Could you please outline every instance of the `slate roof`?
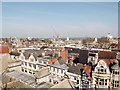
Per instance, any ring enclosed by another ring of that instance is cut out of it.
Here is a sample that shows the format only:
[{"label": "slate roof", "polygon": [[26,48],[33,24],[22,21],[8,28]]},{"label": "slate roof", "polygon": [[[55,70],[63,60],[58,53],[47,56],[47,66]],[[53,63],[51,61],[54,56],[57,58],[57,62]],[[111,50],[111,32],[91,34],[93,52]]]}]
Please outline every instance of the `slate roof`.
[{"label": "slate roof", "polygon": [[58,60],[53,64],[49,65],[51,66],[63,69],[68,69],[68,67],[65,61],[66,60],[60,59]]},{"label": "slate roof", "polygon": [[72,65],[68,65],[69,69],[68,68],[68,72],[80,75],[81,73],[81,69],[83,68],[83,64],[79,63],[75,66],[74,64]]},{"label": "slate roof", "polygon": [[20,53],[15,51],[8,53],[11,55],[20,56]]},{"label": "slate roof", "polygon": [[23,53],[26,59],[28,59],[31,54],[32,53],[35,59],[40,56],[42,56],[43,50],[38,50],[28,49],[30,50],[25,50],[25,52]]},{"label": "slate roof", "polygon": [[31,54],[33,54],[33,55],[36,60],[37,57],[41,57],[43,52],[44,54],[45,52],[46,57],[48,55],[52,55],[53,53],[53,51],[50,51],[44,52],[44,50],[40,50],[28,49],[30,50],[25,50],[25,52],[23,53],[26,59],[28,59]]}]

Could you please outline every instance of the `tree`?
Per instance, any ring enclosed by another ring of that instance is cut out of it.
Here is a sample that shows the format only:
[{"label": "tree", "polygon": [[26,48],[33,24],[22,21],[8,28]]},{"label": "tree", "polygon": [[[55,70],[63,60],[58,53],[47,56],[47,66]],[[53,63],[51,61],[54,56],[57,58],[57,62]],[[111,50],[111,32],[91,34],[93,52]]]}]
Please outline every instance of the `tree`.
[{"label": "tree", "polygon": [[87,37],[88,38],[84,38],[82,41],[83,44],[86,44],[91,43],[95,40],[93,38]]},{"label": "tree", "polygon": [[102,38],[98,38],[98,43],[101,44],[106,44],[110,43],[109,39],[106,37],[100,37]]}]

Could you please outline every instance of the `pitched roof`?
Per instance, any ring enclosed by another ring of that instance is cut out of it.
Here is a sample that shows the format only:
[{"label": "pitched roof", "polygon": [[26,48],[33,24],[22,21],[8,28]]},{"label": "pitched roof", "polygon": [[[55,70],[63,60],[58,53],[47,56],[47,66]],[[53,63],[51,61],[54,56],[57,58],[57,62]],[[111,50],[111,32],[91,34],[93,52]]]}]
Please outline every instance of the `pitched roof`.
[{"label": "pitched roof", "polygon": [[57,60],[53,63],[55,64],[50,64],[50,66],[54,66],[55,67],[64,69],[68,69],[68,67],[65,61],[66,60],[61,59],[59,60]]},{"label": "pitched roof", "polygon": [[116,59],[116,57],[117,53],[112,51],[100,51],[98,54],[98,58],[101,59]]},{"label": "pitched roof", "polygon": [[8,54],[18,56],[21,54],[19,52],[13,51]]},{"label": "pitched roof", "polygon": [[1,46],[0,44],[0,53],[3,53],[1,54],[5,53],[9,53],[9,49],[8,46]]},{"label": "pitched roof", "polygon": [[83,64],[78,63],[75,67],[74,63],[73,65],[68,65],[69,68],[68,71],[69,72],[80,75],[81,73],[81,69],[83,68]]},{"label": "pitched roof", "polygon": [[58,59],[58,57],[56,58],[51,59],[47,62],[50,64],[51,64],[55,63]]},{"label": "pitched roof", "polygon": [[91,70],[91,66],[85,65],[87,66],[83,66],[83,68],[87,75],[90,77]]},{"label": "pitched roof", "polygon": [[40,56],[42,55],[43,50],[38,50],[28,49],[30,50],[25,50],[25,52],[23,53],[26,59],[28,59],[31,54],[32,53],[35,59]]},{"label": "pitched roof", "polygon": [[42,49],[38,50],[32,49],[28,49],[27,51],[26,49],[24,53],[23,53],[26,59],[28,59],[31,54],[33,54],[33,55],[36,60],[37,57],[41,57],[43,52],[46,56],[52,55],[53,53],[53,51],[46,51],[46,52],[43,50]]}]

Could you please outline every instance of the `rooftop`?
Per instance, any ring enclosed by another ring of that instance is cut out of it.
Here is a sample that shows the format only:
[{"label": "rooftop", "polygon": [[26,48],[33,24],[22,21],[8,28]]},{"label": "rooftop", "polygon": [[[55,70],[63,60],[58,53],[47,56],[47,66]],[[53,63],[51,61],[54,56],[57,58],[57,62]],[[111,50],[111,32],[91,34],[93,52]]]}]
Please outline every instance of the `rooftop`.
[{"label": "rooftop", "polygon": [[68,72],[80,75],[81,73],[81,69],[83,68],[83,64],[78,63],[77,65],[72,64],[74,65],[68,65],[69,69],[68,68]]}]

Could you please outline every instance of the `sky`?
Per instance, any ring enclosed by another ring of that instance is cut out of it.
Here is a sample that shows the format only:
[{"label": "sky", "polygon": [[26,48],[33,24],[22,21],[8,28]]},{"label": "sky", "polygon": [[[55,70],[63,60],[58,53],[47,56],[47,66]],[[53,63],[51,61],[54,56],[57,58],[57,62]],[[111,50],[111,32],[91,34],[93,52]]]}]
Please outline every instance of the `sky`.
[{"label": "sky", "polygon": [[56,35],[60,35],[62,37],[98,37],[105,36],[109,33],[115,37],[119,36],[118,35],[118,3],[116,2],[3,2],[2,5],[2,37],[28,37],[47,38],[51,38]]}]

